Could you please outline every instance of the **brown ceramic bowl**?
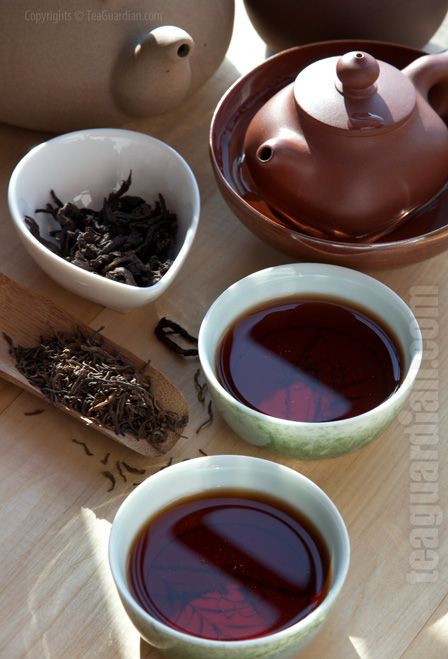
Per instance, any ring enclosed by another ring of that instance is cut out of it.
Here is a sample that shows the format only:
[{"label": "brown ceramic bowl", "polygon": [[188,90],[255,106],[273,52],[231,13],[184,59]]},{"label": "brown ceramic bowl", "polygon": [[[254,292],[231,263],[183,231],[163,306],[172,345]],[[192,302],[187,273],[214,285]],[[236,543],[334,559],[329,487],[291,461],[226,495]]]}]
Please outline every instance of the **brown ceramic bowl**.
[{"label": "brown ceramic bowl", "polygon": [[448,0],[405,0],[407,1],[376,0],[369,2],[361,2],[357,0],[276,0],[244,0],[248,15],[260,36],[274,52],[302,44],[327,40],[355,38],[381,40],[418,48],[424,46],[442,23],[448,9]]},{"label": "brown ceramic bowl", "polygon": [[390,268],[420,261],[440,253],[448,248],[448,193],[444,193],[427,208],[425,212],[399,227],[381,241],[370,243],[343,242],[312,236],[288,226],[275,218],[262,198],[262,191],[255,196],[241,173],[242,146],[248,124],[258,109],[281,88],[294,80],[300,70],[317,59],[339,55],[352,50],[362,50],[401,69],[424,53],[404,46],[373,41],[343,40],[308,45],[290,49],[270,58],[241,78],[229,89],[219,103],[212,120],[210,134],[210,147],[212,164],[220,190],[226,202],[239,219],[256,235],[268,244],[300,260],[318,261],[361,268]]}]

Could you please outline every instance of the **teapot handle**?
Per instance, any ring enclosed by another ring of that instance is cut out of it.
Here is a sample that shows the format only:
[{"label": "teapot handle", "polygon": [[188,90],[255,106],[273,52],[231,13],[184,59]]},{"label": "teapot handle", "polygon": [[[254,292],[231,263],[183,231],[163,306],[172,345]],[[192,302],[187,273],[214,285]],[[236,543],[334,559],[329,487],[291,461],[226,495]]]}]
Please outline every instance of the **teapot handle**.
[{"label": "teapot handle", "polygon": [[427,101],[430,90],[436,85],[443,82],[448,83],[448,50],[444,52],[422,56],[404,68],[402,72],[410,78],[417,90]]}]

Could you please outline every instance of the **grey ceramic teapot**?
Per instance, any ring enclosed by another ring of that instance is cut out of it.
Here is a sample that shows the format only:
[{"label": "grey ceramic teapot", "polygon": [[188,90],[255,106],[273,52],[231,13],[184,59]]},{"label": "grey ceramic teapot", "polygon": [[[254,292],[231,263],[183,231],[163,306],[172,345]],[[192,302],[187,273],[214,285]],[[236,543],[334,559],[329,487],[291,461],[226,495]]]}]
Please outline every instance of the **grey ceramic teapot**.
[{"label": "grey ceramic teapot", "polygon": [[38,4],[25,0],[15,0],[0,5],[0,82],[2,90],[0,121],[29,128],[51,131],[61,131],[94,126],[119,125],[134,118],[162,113],[177,106],[215,71],[224,57],[232,33],[234,9],[234,0],[100,0],[41,0]]}]

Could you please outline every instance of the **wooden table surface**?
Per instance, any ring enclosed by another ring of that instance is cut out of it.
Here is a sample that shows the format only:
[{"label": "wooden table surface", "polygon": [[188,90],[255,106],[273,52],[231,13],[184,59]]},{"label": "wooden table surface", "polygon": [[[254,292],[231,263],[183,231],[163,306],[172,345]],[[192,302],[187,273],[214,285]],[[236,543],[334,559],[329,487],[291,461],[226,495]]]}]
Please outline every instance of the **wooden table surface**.
[{"label": "wooden table surface", "polygon": [[[5,382],[0,381],[0,655],[2,659],[143,658],[157,659],[160,655],[141,640],[124,613],[107,566],[107,545],[110,526],[118,506],[133,488],[134,476],[123,482],[114,464],[123,459],[152,473],[168,462],[199,456],[201,449],[209,454],[236,453],[273,457],[244,443],[219,419],[198,435],[194,431],[207,415],[194,392],[193,375],[199,364],[176,357],[155,341],[152,331],[159,317],[169,316],[196,333],[210,302],[232,282],[260,268],[288,262],[288,258],[259,241],[238,222],[220,197],[209,164],[207,138],[212,110],[231,82],[264,58],[264,47],[248,23],[239,3],[235,33],[227,58],[215,76],[179,110],[155,119],[134,122],[128,126],[159,137],[175,147],[190,163],[198,179],[202,200],[201,224],[191,254],[175,284],[154,304],[123,316],[72,295],[46,277],[28,257],[12,228],[5,199],[11,170],[28,149],[48,136],[0,125],[0,270],[46,296],[95,328],[104,325],[104,333],[164,371],[186,393],[191,416],[186,435],[168,456],[148,461]],[[347,522],[352,544],[351,568],[342,595],[323,632],[301,655],[305,658],[344,659],[434,659],[448,656],[448,533],[441,513],[447,507],[448,449],[445,439],[448,420],[448,263],[446,253],[427,261],[406,268],[372,272],[414,306],[423,326],[427,352],[417,386],[420,402],[426,394],[426,404],[416,401],[382,437],[358,453],[334,460],[305,462],[273,458],[309,476],[332,497]],[[107,453],[118,486],[110,493],[101,461]],[[433,43],[448,45],[446,28]],[[90,457],[73,439],[85,442],[93,453]],[[38,417],[25,415],[37,408],[45,409]]]}]

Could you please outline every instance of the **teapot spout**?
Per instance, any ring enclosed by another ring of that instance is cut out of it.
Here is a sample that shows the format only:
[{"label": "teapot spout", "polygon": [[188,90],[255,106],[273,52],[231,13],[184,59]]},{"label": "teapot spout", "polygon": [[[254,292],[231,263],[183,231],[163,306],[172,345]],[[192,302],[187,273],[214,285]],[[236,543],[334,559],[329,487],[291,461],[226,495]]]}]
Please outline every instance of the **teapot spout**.
[{"label": "teapot spout", "polygon": [[114,72],[112,84],[114,96],[119,108],[129,116],[139,117],[163,113],[175,107],[188,95],[191,85],[191,69],[190,58],[194,48],[194,40],[185,30],[175,26],[161,26],[150,31],[137,43],[128,48],[122,53]]}]

